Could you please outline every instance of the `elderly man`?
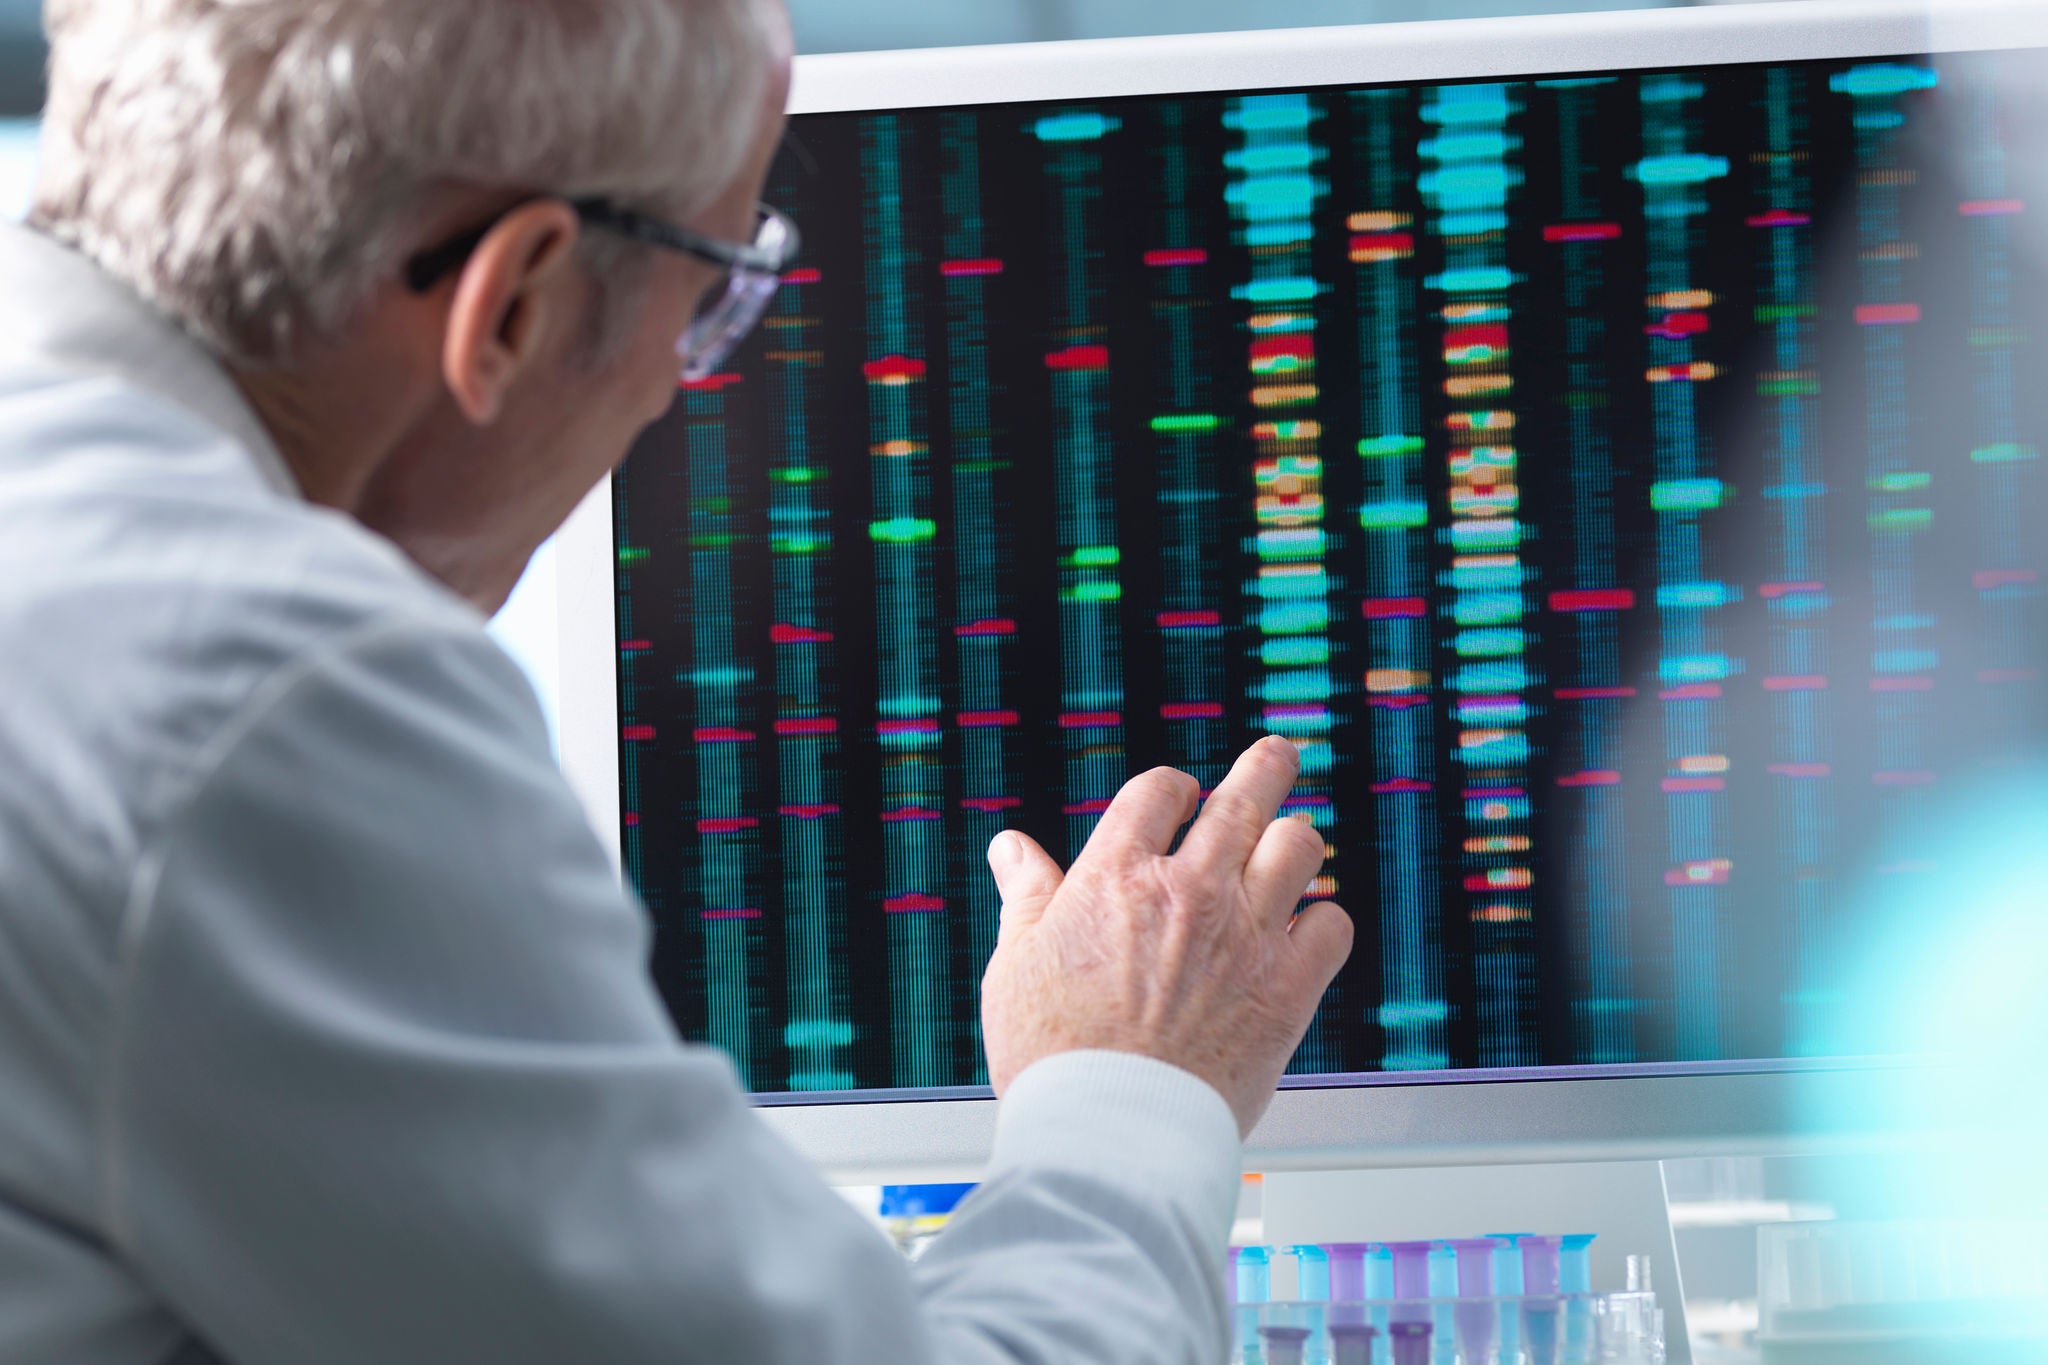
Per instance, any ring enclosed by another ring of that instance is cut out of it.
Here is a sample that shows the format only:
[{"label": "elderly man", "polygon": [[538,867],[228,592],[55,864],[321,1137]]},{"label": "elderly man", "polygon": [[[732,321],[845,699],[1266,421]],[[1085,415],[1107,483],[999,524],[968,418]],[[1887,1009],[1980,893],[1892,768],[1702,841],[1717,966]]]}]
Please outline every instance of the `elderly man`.
[{"label": "elderly man", "polygon": [[0,1361],[114,1365],[600,1362],[1151,1362],[1215,1360],[1223,1342],[1219,1281],[1239,1148],[1351,939],[1336,906],[1291,914],[1323,851],[1311,829],[1272,818],[1296,768],[1284,741],[1255,745],[1167,857],[1197,798],[1192,779],[1162,769],[1129,784],[1070,873],[1014,833],[990,850],[1006,904],[984,1022],[1002,1115],[987,1184],[914,1270],[759,1126],[722,1058],[678,1041],[643,971],[648,931],[554,768],[533,696],[480,629],[532,552],[670,400],[681,366],[712,366],[757,317],[794,242],[794,227],[755,202],[780,131],[790,40],[770,0],[51,0],[52,90],[33,226],[0,236],[0,982]]}]

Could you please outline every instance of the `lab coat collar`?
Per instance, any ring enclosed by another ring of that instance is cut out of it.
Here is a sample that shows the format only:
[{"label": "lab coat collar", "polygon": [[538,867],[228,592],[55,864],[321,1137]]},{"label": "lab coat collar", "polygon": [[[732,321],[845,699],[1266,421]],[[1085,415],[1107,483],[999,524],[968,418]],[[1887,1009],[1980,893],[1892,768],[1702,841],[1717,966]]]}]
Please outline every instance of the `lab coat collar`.
[{"label": "lab coat collar", "polygon": [[235,439],[248,453],[257,473],[276,493],[298,499],[302,492],[272,437],[217,359],[132,291],[82,255],[32,229],[0,221],[0,313],[8,322],[0,332],[0,356],[40,359],[80,373],[112,375],[180,405]]}]

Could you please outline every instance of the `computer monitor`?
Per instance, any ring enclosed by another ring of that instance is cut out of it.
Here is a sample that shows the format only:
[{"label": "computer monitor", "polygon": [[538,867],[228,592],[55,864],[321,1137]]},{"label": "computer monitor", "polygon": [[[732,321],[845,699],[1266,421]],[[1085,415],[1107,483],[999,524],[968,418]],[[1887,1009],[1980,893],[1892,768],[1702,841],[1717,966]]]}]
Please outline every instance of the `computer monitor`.
[{"label": "computer monitor", "polygon": [[1303,780],[1286,810],[1325,832],[1330,858],[1312,891],[1350,909],[1358,937],[1247,1157],[1261,1168],[1777,1151],[1869,1132],[1856,1104],[1894,1064],[1851,997],[1879,901],[1946,894],[1927,834],[1991,772],[2039,753],[2048,734],[2042,595],[2043,265],[2029,237],[2029,99],[2048,70],[2048,9],[1812,3],[799,59],[790,136],[767,193],[804,226],[807,246],[760,334],[726,371],[691,385],[561,536],[562,760],[656,921],[653,972],[685,1034],[726,1047],[772,1122],[826,1168],[849,1177],[971,1169],[992,1133],[974,998],[998,912],[982,849],[1006,825],[1070,858],[1125,777],[1164,762],[1211,782],[1251,738],[1277,731],[1302,746]]}]

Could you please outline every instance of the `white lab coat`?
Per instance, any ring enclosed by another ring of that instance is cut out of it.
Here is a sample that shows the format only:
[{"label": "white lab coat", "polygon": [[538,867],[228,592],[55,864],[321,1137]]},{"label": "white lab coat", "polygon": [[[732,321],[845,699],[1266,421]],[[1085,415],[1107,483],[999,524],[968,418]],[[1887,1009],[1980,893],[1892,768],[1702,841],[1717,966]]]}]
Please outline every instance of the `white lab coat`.
[{"label": "white lab coat", "polygon": [[605,1365],[1214,1361],[1223,1354],[1222,1255],[1240,1150],[1221,1097],[1184,1071],[1132,1055],[1078,1052],[1040,1062],[1005,1100],[987,1183],[914,1269],[757,1122],[722,1055],[678,1042],[644,971],[649,931],[558,774],[533,695],[470,609],[353,521],[303,503],[271,442],[216,363],[83,259],[23,229],[0,229],[0,1361],[8,1364]]}]

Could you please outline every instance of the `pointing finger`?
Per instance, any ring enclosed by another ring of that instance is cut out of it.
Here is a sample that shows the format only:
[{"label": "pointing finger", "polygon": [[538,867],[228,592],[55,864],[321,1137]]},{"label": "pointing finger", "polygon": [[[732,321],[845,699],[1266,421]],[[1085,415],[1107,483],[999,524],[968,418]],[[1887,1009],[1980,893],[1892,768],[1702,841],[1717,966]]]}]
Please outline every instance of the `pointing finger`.
[{"label": "pointing finger", "polygon": [[1299,752],[1287,740],[1268,736],[1244,752],[1207,801],[1176,856],[1198,875],[1238,879],[1298,774]]},{"label": "pointing finger", "polygon": [[1199,784],[1191,775],[1162,766],[1148,771],[1124,784],[1098,823],[1081,855],[1086,858],[1090,850],[1109,852],[1134,850],[1151,855],[1165,854],[1175,832],[1194,812],[1199,795]]}]

